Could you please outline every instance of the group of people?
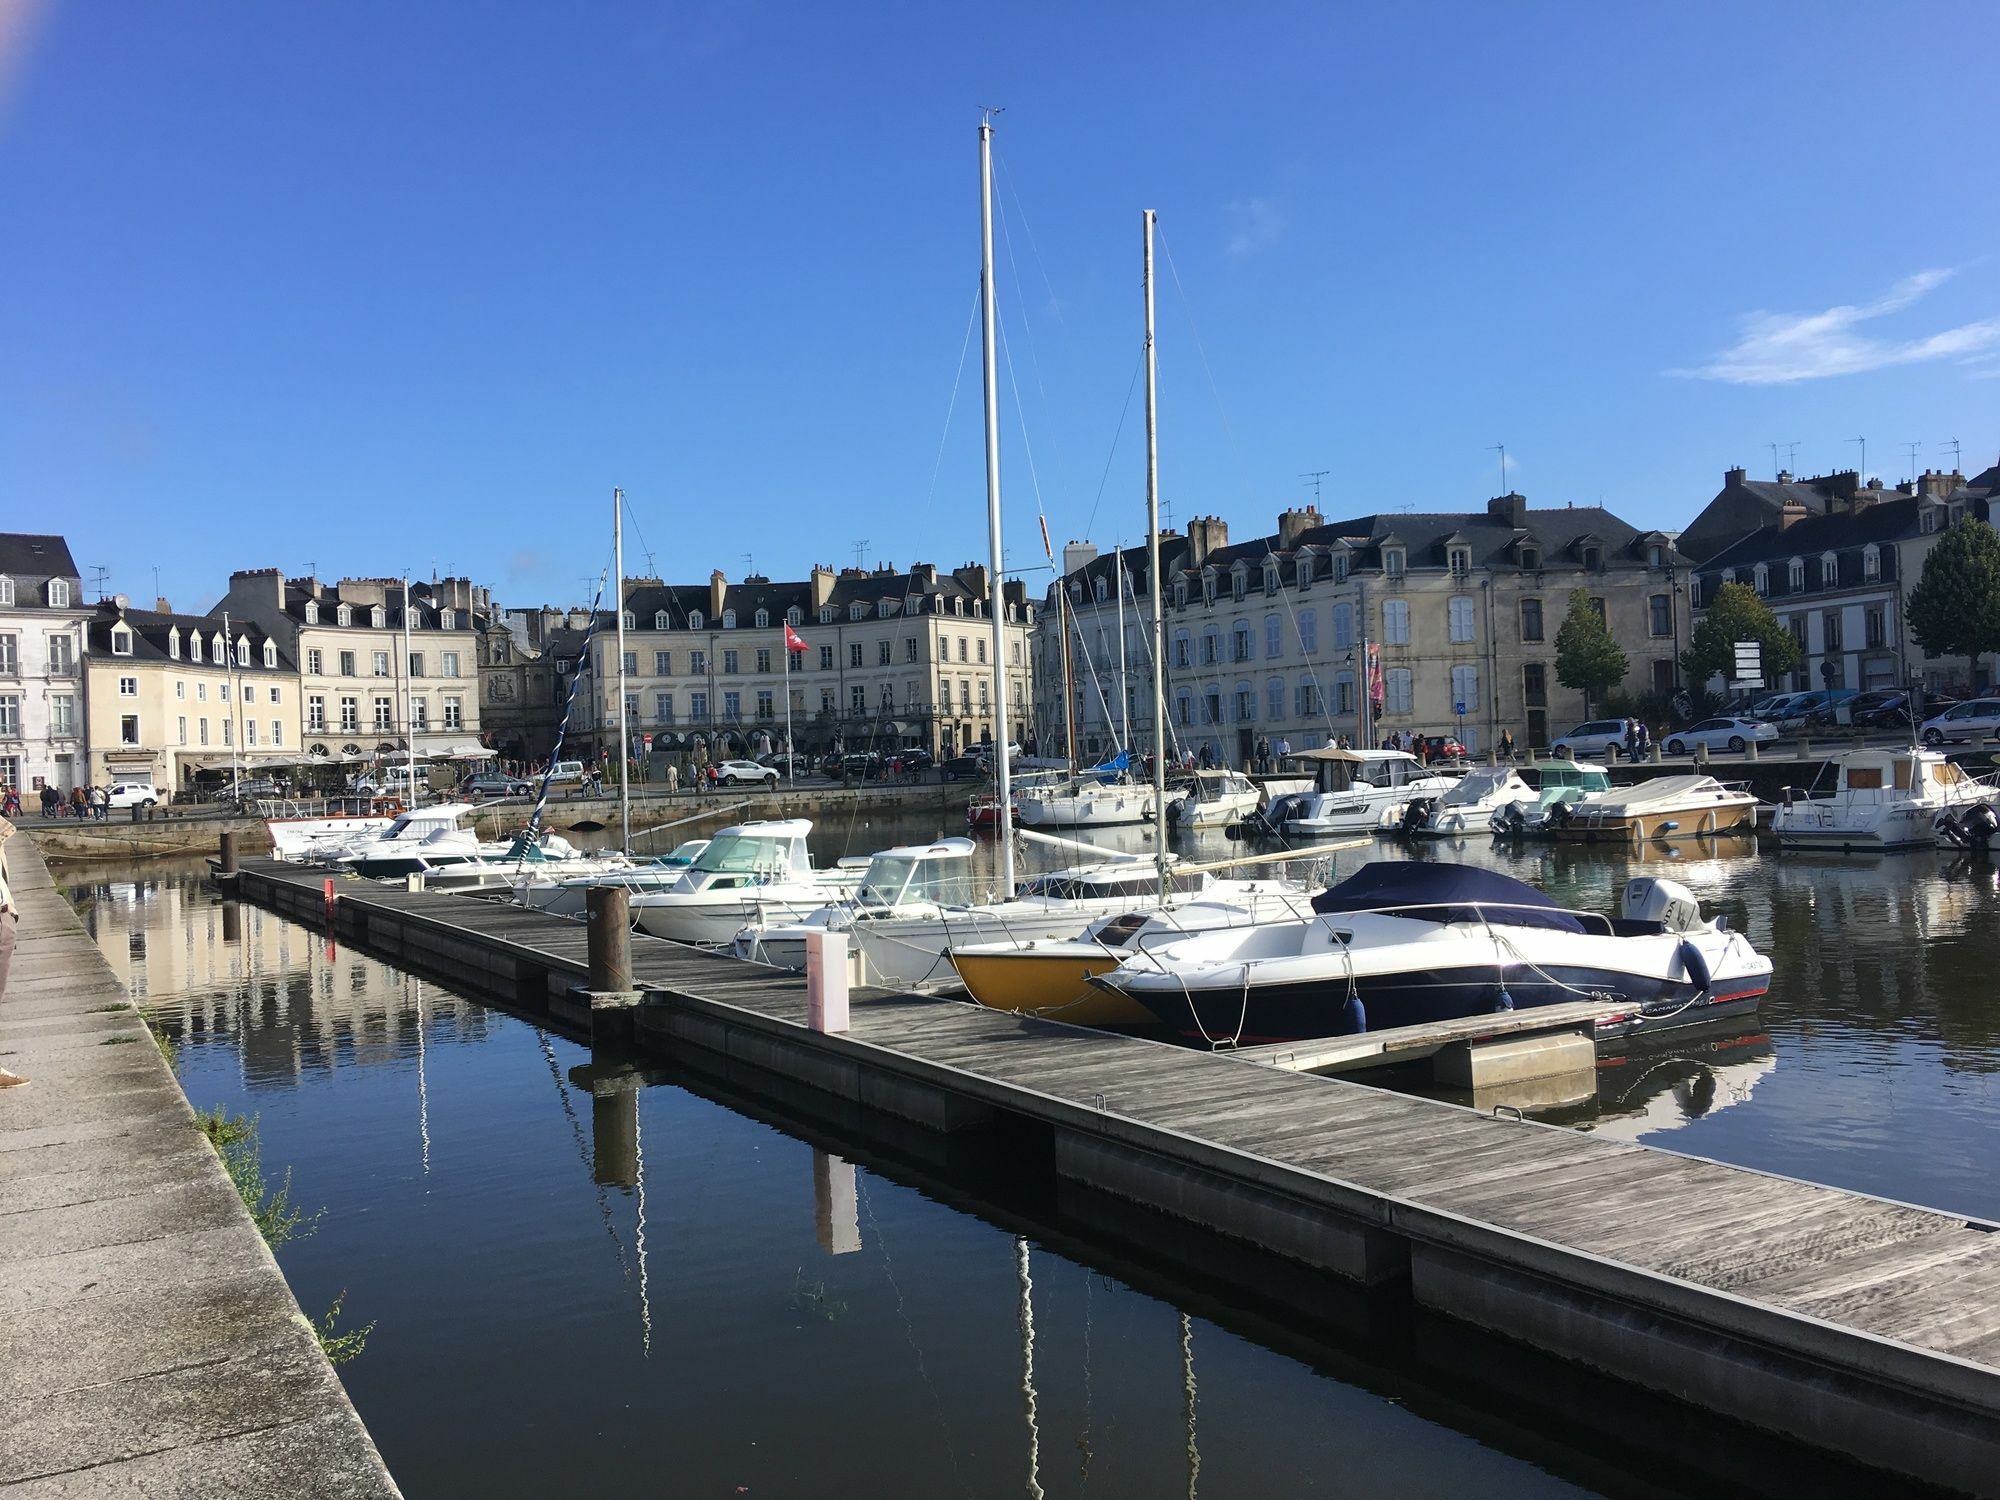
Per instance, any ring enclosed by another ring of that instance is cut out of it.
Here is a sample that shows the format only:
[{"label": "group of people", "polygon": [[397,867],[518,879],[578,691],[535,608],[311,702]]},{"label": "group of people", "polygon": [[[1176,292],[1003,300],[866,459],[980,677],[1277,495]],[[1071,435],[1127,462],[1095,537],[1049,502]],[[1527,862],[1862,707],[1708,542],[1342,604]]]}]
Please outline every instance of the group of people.
[{"label": "group of people", "polygon": [[1653,738],[1650,728],[1641,720],[1629,719],[1623,721],[1624,729],[1622,741],[1628,761],[1635,762],[1643,760],[1651,753]]},{"label": "group of people", "polygon": [[[64,816],[103,821],[109,816],[110,794],[107,788],[85,784],[77,786],[66,794],[52,786],[44,785],[39,793],[41,815],[45,818]],[[0,817],[20,815],[24,811],[20,789],[9,784],[0,786]]]},{"label": "group of people", "polygon": [[1293,752],[1288,738],[1281,737],[1275,745],[1267,738],[1260,735],[1254,743],[1252,751],[1252,763],[1248,770],[1255,774],[1271,774],[1279,771],[1282,761]]}]

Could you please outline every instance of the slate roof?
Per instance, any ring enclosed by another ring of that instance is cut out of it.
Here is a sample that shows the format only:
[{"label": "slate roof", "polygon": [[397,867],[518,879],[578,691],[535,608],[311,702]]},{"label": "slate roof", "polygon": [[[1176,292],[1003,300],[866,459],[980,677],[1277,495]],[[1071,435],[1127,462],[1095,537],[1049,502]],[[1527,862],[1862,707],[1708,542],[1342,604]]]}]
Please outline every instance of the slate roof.
[{"label": "slate roof", "polygon": [[[895,600],[903,614],[933,613],[936,598],[961,600],[966,617],[982,595],[963,578],[941,568],[932,576],[930,571],[844,572],[834,578],[827,602],[844,621],[853,603],[868,605],[869,618],[875,618],[880,600]],[[735,610],[738,629],[753,629],[757,610],[767,610],[772,629],[795,607],[801,612],[802,628],[818,623],[811,581],[775,581],[753,578],[724,584],[723,610]],[[664,610],[671,629],[686,629],[692,613],[702,614],[705,628],[718,628],[721,619],[712,612],[709,584],[640,583],[627,589],[625,608],[632,612],[640,628],[651,628],[654,618]],[[1017,603],[1024,602],[1019,583],[1009,581],[1006,595]]]},{"label": "slate roof", "polygon": [[1899,497],[1866,506],[1857,513],[1843,510],[1801,519],[1786,528],[1773,524],[1748,534],[1699,566],[1700,575],[1718,574],[1731,566],[1740,574],[1760,562],[1788,561],[1795,556],[1813,560],[1828,552],[1864,548],[1871,543],[1877,546],[1919,535],[1920,503],[1915,497]]},{"label": "slate roof", "polygon": [[[339,604],[350,603],[353,613],[349,629],[376,629],[400,633],[403,629],[402,584],[398,581],[385,587],[383,600],[384,620],[381,627],[372,626],[373,600],[342,600],[337,585],[314,585],[312,580],[287,580],[285,588],[285,612],[295,625],[306,625],[306,603],[317,600],[319,607],[318,627],[337,627]],[[412,625],[414,631],[439,630],[438,611],[442,606],[454,609],[461,617],[452,630],[485,630],[487,620],[477,612],[455,604],[435,602],[430,584],[413,580],[408,592],[420,615]]]},{"label": "slate roof", "polygon": [[[200,662],[188,661],[185,646],[186,637],[198,633],[206,644],[223,631],[220,617],[195,616],[119,607],[107,604],[87,624],[87,654],[115,661],[173,661],[178,665],[200,668],[225,666],[206,658]],[[264,668],[262,652],[267,633],[252,620],[231,618],[230,644],[239,638],[247,638],[253,646],[252,665],[239,671],[292,673],[297,666],[278,640],[278,665],[274,668]],[[121,618],[134,634],[133,652],[128,656],[114,656],[111,649],[112,628]],[[171,631],[178,626],[184,644],[180,659],[172,658],[167,649]]]},{"label": "slate roof", "polygon": [[17,580],[44,580],[55,576],[80,581],[80,577],[65,538],[59,535],[16,533],[0,533],[0,572]]}]

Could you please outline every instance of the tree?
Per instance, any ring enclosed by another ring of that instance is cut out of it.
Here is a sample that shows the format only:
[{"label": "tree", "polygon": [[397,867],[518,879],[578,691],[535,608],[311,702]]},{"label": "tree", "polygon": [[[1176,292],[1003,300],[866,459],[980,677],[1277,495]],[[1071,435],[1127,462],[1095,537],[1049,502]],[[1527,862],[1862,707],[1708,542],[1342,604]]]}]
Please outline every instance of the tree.
[{"label": "tree", "polygon": [[2000,534],[1988,523],[1967,517],[1949,526],[1925,561],[1919,581],[1908,596],[1906,611],[1913,636],[1930,656],[1962,655],[1972,659],[1975,677],[1979,655],[2000,651]]},{"label": "tree", "polygon": [[1558,682],[1584,693],[1586,718],[1590,715],[1592,699],[1622,682],[1629,670],[1628,658],[1611,633],[1601,613],[1601,606],[1581,587],[1570,594],[1567,612],[1556,637],[1556,662]]},{"label": "tree", "polygon": [[1762,647],[1762,676],[1767,688],[1798,667],[1801,653],[1798,641],[1779,622],[1767,604],[1747,585],[1727,582],[1718,589],[1680,662],[1690,687],[1703,687],[1717,674],[1727,679],[1734,675],[1735,643],[1754,640]]}]

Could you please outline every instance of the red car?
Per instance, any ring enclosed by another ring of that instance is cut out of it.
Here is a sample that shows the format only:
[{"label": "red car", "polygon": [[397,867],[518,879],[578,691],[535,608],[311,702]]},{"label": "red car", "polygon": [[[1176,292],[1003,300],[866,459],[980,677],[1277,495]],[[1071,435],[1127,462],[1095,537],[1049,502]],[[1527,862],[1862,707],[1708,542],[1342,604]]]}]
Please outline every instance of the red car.
[{"label": "red car", "polygon": [[1468,760],[1466,748],[1454,735],[1442,734],[1421,736],[1428,762]]}]

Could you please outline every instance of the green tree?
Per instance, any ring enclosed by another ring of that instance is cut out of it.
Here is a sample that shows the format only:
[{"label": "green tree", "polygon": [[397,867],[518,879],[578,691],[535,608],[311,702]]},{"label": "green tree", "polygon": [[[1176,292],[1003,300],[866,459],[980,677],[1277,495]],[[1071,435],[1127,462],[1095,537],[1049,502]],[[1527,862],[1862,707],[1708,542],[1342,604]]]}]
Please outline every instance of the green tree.
[{"label": "green tree", "polygon": [[2000,652],[2000,533],[1988,523],[1968,517],[1950,525],[1926,559],[1919,581],[1907,598],[1907,616],[1914,637],[1930,656],[1962,655],[1972,659],[1975,671],[1981,654]]},{"label": "green tree", "polygon": [[1628,658],[1611,633],[1598,606],[1586,589],[1571,591],[1567,612],[1555,639],[1558,682],[1584,693],[1586,718],[1590,715],[1592,700],[1622,682],[1629,670]]},{"label": "green tree", "polygon": [[1751,587],[1730,582],[1717,589],[1680,660],[1684,675],[1690,687],[1703,687],[1718,673],[1726,679],[1734,675],[1734,646],[1739,641],[1756,641],[1762,646],[1762,675],[1766,686],[1774,686],[1784,675],[1798,668],[1800,645]]}]

